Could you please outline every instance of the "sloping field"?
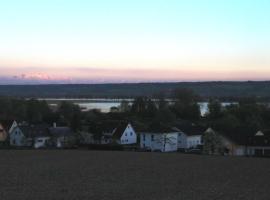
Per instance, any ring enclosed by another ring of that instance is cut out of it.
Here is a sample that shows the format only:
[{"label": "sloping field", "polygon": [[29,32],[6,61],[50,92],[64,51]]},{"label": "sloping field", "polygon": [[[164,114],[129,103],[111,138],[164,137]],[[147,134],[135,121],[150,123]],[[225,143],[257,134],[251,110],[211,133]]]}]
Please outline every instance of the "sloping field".
[{"label": "sloping field", "polygon": [[0,200],[12,199],[17,200],[23,199],[28,200],[48,200],[52,199],[59,200],[91,199],[130,200],[136,199],[155,200],[203,199],[207,200],[218,199],[226,199],[230,200],[239,199],[247,200],[270,199],[270,159],[252,158],[218,157],[203,156],[179,154],[143,153],[129,152],[111,152],[70,150],[56,151],[52,150],[44,151],[34,151],[30,150],[20,151],[12,151],[0,150]]}]

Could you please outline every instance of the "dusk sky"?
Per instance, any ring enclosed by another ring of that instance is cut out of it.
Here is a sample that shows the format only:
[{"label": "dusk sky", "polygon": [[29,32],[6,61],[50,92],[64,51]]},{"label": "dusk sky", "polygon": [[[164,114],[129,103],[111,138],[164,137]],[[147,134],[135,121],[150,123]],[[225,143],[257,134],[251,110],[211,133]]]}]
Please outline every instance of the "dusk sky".
[{"label": "dusk sky", "polygon": [[86,83],[176,81],[246,80],[270,80],[270,0],[265,0],[0,0],[0,84],[47,83]]}]

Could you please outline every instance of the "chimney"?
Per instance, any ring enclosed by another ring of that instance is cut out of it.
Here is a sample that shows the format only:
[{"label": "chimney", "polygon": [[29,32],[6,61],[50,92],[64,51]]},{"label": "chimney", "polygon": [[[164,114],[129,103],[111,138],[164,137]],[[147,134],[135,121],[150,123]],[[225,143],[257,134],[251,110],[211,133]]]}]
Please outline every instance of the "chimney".
[{"label": "chimney", "polygon": [[56,122],[53,123],[53,128],[56,128],[57,126]]}]

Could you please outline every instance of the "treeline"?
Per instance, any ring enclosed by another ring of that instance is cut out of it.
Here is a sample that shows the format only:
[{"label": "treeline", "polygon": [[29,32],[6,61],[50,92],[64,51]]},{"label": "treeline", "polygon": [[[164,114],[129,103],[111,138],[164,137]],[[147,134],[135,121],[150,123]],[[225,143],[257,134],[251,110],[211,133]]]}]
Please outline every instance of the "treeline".
[{"label": "treeline", "polygon": [[132,104],[124,100],[119,107],[112,112],[108,113],[102,113],[97,110],[91,110],[83,113],[78,106],[64,101],[59,104],[56,109],[51,109],[46,101],[40,101],[33,99],[0,98],[0,120],[9,120],[26,121],[33,124],[44,123],[52,124],[56,122],[59,125],[69,126],[75,131],[81,130],[85,124],[107,120],[119,120],[130,121],[136,127],[137,131],[149,128],[153,129],[157,128],[161,125],[164,127],[171,127],[180,123],[192,123],[207,127],[211,127],[221,132],[228,134],[254,134],[254,132],[259,130],[270,129],[270,109],[268,104],[258,103],[255,98],[243,98],[239,99],[238,103],[223,107],[218,99],[210,99],[209,106],[209,113],[205,116],[201,116],[198,103],[201,97],[189,89],[179,89],[173,90],[172,94],[173,102],[167,102],[165,97],[161,94],[155,102],[150,98],[141,96],[136,98]]},{"label": "treeline", "polygon": [[0,96],[20,97],[31,98],[97,98],[132,98],[142,96],[147,96],[152,98],[156,98],[161,94],[167,98],[173,96],[172,91],[178,88],[186,88],[192,90],[205,100],[212,98],[217,98],[221,100],[232,101],[238,101],[239,98],[246,97],[256,97],[258,101],[270,101],[270,81],[253,82],[249,81],[250,82],[190,82],[168,83],[143,83],[109,84],[89,84],[67,85],[0,85]]},{"label": "treeline", "polygon": [[66,102],[62,101],[56,110],[51,109],[46,101],[41,101],[34,99],[24,100],[26,99],[4,98],[0,98],[0,107],[1,105],[0,114],[0,120],[15,120],[19,122],[26,122],[32,124],[40,124],[45,123],[49,124],[58,123],[59,125],[70,126],[73,130],[77,130],[80,128],[82,113],[79,106]]}]

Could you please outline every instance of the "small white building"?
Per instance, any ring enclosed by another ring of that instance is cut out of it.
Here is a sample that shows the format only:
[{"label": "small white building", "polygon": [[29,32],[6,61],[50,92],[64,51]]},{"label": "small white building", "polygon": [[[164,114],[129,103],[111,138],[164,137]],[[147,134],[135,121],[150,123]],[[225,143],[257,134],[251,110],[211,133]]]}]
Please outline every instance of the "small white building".
[{"label": "small white building", "polygon": [[178,150],[178,136],[179,132],[176,131],[171,129],[166,129],[168,130],[152,131],[140,132],[140,148],[146,150],[152,151],[169,152],[173,152]]},{"label": "small white building", "polygon": [[122,123],[114,130],[112,138],[114,139],[112,140],[119,144],[123,145],[136,144],[137,142],[137,135],[134,129],[130,123]]},{"label": "small white building", "polygon": [[[137,135],[134,129],[131,124],[132,123],[117,121],[103,121],[98,124],[94,125],[93,124],[94,129],[90,134],[94,135],[96,134],[100,134],[100,141],[96,141],[95,143],[100,144],[110,144],[114,143],[118,144],[123,145],[137,144]],[[101,133],[95,133],[95,131],[99,131]]]},{"label": "small white building", "polygon": [[51,138],[50,137],[48,131],[48,126],[46,125],[35,125],[37,126],[32,125],[28,125],[24,124],[25,125],[19,125],[14,127],[11,132],[10,135],[10,145],[12,146],[23,147],[27,147],[42,148],[47,147]]},{"label": "small white building", "polygon": [[202,136],[205,131],[205,128],[191,124],[192,125],[185,126],[180,126],[174,129],[178,130],[179,134],[178,135],[178,149],[184,150],[191,149],[195,149],[199,147],[199,146],[203,144]]},{"label": "small white building", "polygon": [[32,133],[33,135],[32,128],[30,126],[26,125],[19,125],[15,127],[14,127],[11,132],[10,135],[10,146],[25,147],[31,147],[33,144],[33,138]]}]

